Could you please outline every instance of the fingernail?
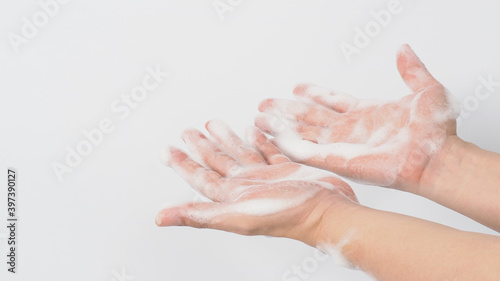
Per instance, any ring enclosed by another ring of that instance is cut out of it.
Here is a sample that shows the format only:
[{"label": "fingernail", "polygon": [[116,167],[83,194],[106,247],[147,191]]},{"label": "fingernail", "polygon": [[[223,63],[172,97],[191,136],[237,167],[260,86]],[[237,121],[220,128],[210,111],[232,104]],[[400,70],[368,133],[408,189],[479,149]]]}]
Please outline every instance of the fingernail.
[{"label": "fingernail", "polygon": [[172,158],[171,147],[166,147],[168,148],[163,149],[160,155],[160,159],[163,164],[167,166],[170,166]]},{"label": "fingernail", "polygon": [[162,225],[163,217],[165,217],[161,214],[158,214],[155,219],[155,224],[156,222],[157,226],[161,226]]}]

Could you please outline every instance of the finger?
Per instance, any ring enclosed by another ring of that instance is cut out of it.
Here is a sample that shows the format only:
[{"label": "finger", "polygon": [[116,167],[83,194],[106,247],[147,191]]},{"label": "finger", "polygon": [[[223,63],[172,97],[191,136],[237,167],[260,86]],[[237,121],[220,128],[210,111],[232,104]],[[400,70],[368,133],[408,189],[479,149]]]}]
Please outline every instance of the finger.
[{"label": "finger", "polygon": [[[315,143],[308,141],[299,139],[277,138],[270,140],[277,148],[293,162],[302,163],[312,166],[321,168],[325,168],[323,164],[326,151],[319,145]],[[316,165],[309,165],[315,163]]]},{"label": "finger", "polygon": [[424,89],[434,86],[441,85],[429,72],[421,61],[408,44],[404,44],[406,45],[401,46],[397,53],[397,67],[400,74],[402,78],[408,87],[414,92],[419,92]]},{"label": "finger", "polygon": [[264,134],[264,133],[257,128],[252,126],[247,129],[246,133],[248,141],[258,150],[267,162],[272,165],[290,162],[290,159],[281,153],[281,152],[276,146],[269,142],[268,138]]},{"label": "finger", "polygon": [[164,209],[157,214],[155,221],[158,226],[189,226],[197,228],[210,228],[223,230],[227,230],[228,226],[220,220],[216,220],[216,218],[228,213],[229,206],[233,203],[218,203],[204,202],[202,203],[192,203]]},{"label": "finger", "polygon": [[316,103],[332,109],[338,112],[343,113],[350,109],[352,107],[357,104],[357,99],[347,94],[343,93],[335,92],[326,88],[321,87],[311,84],[298,84],[293,91],[293,92],[296,97],[305,99]]},{"label": "finger", "polygon": [[206,228],[222,230],[246,235],[267,234],[263,232],[277,226],[272,221],[265,217],[267,212],[260,209],[264,206],[274,212],[277,207],[272,205],[278,205],[278,208],[283,208],[278,200],[262,199],[264,200],[252,200],[240,202],[220,203],[193,203],[165,209],[161,210],[156,216],[155,221],[158,226],[186,226],[198,228]]},{"label": "finger", "polygon": [[225,199],[224,195],[228,191],[222,189],[222,183],[221,185],[222,176],[216,172],[208,169],[202,166],[197,162],[190,158],[186,153],[179,149],[174,147],[166,148],[162,157],[164,163],[172,168],[187,182],[195,189],[205,196],[215,201],[220,201]]},{"label": "finger", "polygon": [[223,121],[217,120],[213,120],[206,123],[206,128],[214,139],[223,146],[225,150],[235,157],[238,161],[244,165],[257,164],[265,164],[265,161],[256,150],[251,147],[241,140]]},{"label": "finger", "polygon": [[360,182],[374,184],[381,186],[388,186],[392,184],[396,178],[398,172],[396,170],[399,165],[400,158],[405,156],[395,156],[385,153],[377,152],[383,150],[390,150],[389,146],[381,148],[374,148],[365,144],[336,143],[324,144],[316,144],[308,141],[300,140],[287,140],[278,138],[273,140],[273,143],[286,155],[293,161],[315,167],[327,170],[344,177]]},{"label": "finger", "polygon": [[335,156],[335,159],[341,160],[345,162],[354,155],[358,154],[367,146],[358,144],[339,143],[317,144],[306,140],[282,138],[276,138],[271,141],[277,147],[294,162],[302,163],[328,170],[326,158],[330,156]]},{"label": "finger", "polygon": [[235,174],[239,172],[241,168],[238,162],[228,154],[224,152],[216,146],[213,142],[208,139],[202,133],[195,129],[190,129],[183,132],[182,138],[188,147],[191,152],[199,156],[200,159],[211,168],[223,176],[230,176]]},{"label": "finger", "polygon": [[323,127],[310,125],[303,123],[281,118],[270,114],[265,113],[261,113],[255,118],[254,123],[256,127],[267,133],[276,137],[293,138],[300,138],[317,143],[321,143],[328,142],[329,131]]},{"label": "finger", "polygon": [[280,99],[266,99],[259,106],[259,111],[273,114],[281,117],[306,123],[311,125],[327,127],[331,125],[340,114],[323,106],[303,102]]}]

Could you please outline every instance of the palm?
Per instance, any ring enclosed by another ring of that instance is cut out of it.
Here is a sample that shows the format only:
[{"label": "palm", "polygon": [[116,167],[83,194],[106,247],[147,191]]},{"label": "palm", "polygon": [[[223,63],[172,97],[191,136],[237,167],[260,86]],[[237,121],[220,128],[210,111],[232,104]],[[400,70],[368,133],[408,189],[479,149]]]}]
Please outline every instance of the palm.
[{"label": "palm", "polygon": [[207,124],[207,128],[219,146],[196,130],[188,130],[183,134],[183,138],[193,154],[198,157],[205,167],[201,165],[179,149],[171,147],[168,151],[167,163],[187,181],[190,185],[215,202],[191,204],[162,210],[156,223],[160,225],[187,225],[216,228],[239,233],[252,234],[264,234],[297,238],[302,235],[299,230],[306,228],[305,225],[313,225],[320,215],[310,215],[317,212],[318,203],[327,198],[337,200],[357,201],[353,191],[346,183],[326,172],[291,162],[255,127],[250,130],[249,138],[254,147],[248,146],[240,139],[222,122],[211,121]]},{"label": "palm", "polygon": [[404,47],[398,58],[398,68],[404,80],[414,93],[394,102],[384,102],[365,100],[358,100],[348,95],[335,92],[312,85],[299,85],[293,93],[301,98],[305,98],[309,102],[292,101],[273,99],[264,101],[259,108],[264,113],[257,118],[255,123],[259,128],[277,137],[274,141],[283,152],[293,160],[332,171],[355,180],[383,186],[394,186],[405,187],[417,184],[428,162],[449,134],[455,134],[455,126],[456,111],[443,86],[432,77],[411,50]]},{"label": "palm", "polygon": [[271,164],[253,165],[247,168],[243,168],[241,172],[231,177],[227,177],[220,180],[218,187],[219,192],[226,190],[230,191],[220,199],[226,201],[231,201],[238,202],[263,198],[267,199],[271,199],[287,200],[288,205],[294,205],[293,200],[302,201],[310,196],[315,194],[321,190],[339,191],[352,200],[356,200],[351,188],[344,182],[338,178],[319,170],[291,162],[283,162],[285,163]]}]

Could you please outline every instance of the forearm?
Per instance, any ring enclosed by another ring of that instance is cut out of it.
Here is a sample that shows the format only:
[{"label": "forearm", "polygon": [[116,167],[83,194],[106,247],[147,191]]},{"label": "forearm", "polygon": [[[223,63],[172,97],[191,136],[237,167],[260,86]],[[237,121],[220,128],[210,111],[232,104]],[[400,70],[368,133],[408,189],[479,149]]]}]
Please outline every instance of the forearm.
[{"label": "forearm", "polygon": [[500,155],[495,153],[483,150],[473,144],[465,142],[457,136],[449,137],[442,149],[432,158],[421,179],[418,194],[463,214],[493,229],[500,231]]},{"label": "forearm", "polygon": [[347,244],[342,247],[342,253],[347,260],[357,267],[365,271],[379,280],[490,280],[500,277],[500,238],[483,234],[464,232],[430,222],[398,214],[370,209],[359,205],[347,211],[348,215],[343,215],[342,223],[330,228],[327,223],[338,219],[338,215],[331,211],[325,218],[318,244],[337,245],[347,236]]}]

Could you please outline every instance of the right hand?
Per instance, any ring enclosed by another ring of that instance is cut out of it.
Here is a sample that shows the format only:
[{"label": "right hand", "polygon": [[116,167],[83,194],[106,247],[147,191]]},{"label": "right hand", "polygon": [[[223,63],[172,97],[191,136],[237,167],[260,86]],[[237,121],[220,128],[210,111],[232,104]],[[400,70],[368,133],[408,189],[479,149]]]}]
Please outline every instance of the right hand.
[{"label": "right hand", "polygon": [[397,67],[402,78],[413,93],[395,101],[386,102],[367,100],[359,100],[349,95],[336,92],[313,85],[303,84],[296,87],[293,93],[299,98],[306,101],[295,101],[276,99],[269,99],[262,102],[258,109],[262,112],[255,120],[255,125],[265,132],[274,136],[273,143],[293,161],[328,170],[340,175],[360,182],[382,186],[395,187],[409,191],[415,191],[419,186],[423,174],[433,156],[442,148],[448,137],[456,135],[457,106],[452,101],[444,86],[433,77],[408,45],[400,47],[397,58]]}]

